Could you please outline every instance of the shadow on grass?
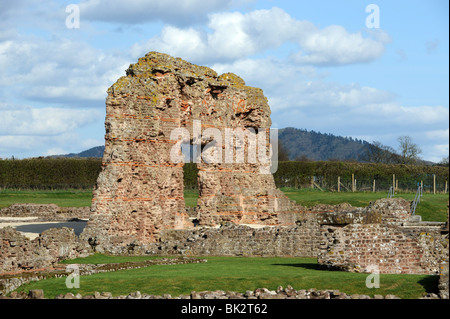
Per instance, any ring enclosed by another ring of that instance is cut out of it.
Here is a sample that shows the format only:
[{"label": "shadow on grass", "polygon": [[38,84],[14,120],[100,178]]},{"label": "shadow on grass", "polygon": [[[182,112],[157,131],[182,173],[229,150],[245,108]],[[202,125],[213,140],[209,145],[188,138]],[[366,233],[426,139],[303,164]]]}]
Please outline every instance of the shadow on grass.
[{"label": "shadow on grass", "polygon": [[419,284],[425,289],[426,293],[432,293],[439,294],[439,288],[438,290],[439,280],[439,276],[435,275],[430,275],[418,281]]},{"label": "shadow on grass", "polygon": [[318,264],[306,263],[293,263],[291,264],[271,264],[274,266],[280,266],[295,267],[307,269],[312,270],[324,270],[320,268]]}]

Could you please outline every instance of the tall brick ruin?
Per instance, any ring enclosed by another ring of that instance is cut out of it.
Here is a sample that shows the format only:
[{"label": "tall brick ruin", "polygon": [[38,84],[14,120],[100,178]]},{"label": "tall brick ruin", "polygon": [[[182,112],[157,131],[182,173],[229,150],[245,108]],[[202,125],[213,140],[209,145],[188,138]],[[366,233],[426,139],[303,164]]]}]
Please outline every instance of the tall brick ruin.
[{"label": "tall brick ruin", "polygon": [[[181,142],[193,145],[197,156],[201,150],[205,156],[195,157],[199,171],[198,176],[199,198],[196,210],[200,225],[215,226],[225,221],[241,224],[279,225],[289,223],[289,213],[293,204],[276,187],[272,176],[269,171],[270,163],[257,156],[248,157],[256,152],[253,141],[265,141],[265,146],[269,146],[270,109],[262,90],[247,86],[241,78],[231,73],[220,75],[210,68],[195,65],[165,54],[150,52],[128,68],[125,75],[108,89],[105,126],[106,130],[102,171],[99,175],[93,197],[91,217],[83,235],[96,245],[126,245],[134,241],[149,243],[157,241],[162,230],[188,228],[193,226],[186,212],[183,191],[183,161],[174,160],[174,151]],[[236,145],[231,162],[226,152],[227,130],[240,131],[255,139],[230,139]],[[244,163],[238,158],[238,151],[244,151]],[[268,156],[268,147],[261,152]],[[180,150],[175,155],[181,156]]]}]

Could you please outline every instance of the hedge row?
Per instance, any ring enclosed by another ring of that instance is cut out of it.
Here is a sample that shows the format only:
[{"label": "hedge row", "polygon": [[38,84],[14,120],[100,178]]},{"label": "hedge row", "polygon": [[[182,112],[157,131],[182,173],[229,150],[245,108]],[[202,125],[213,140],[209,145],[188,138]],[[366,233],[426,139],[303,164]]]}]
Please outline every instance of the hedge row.
[{"label": "hedge row", "polygon": [[34,158],[30,159],[14,160],[8,159],[4,160],[0,160],[0,188],[27,189],[91,189],[95,183],[101,169],[101,159],[97,158],[90,158],[86,159],[78,158]]},{"label": "hedge row", "polygon": [[[435,166],[423,166],[388,164],[376,164],[322,161],[312,162],[278,162],[278,169],[274,175],[274,179],[277,187],[293,187],[298,188],[311,186],[311,176],[317,185],[329,189],[336,189],[338,176],[343,185],[348,187],[352,182],[352,173],[357,181],[358,188],[365,183],[370,186],[375,179],[378,189],[389,189],[393,182],[393,174],[395,174],[395,179],[399,180],[400,188],[415,188],[419,182],[423,181],[425,187],[430,187],[433,183],[433,177],[435,173],[437,188],[442,189],[449,176],[449,167]],[[101,159],[97,158],[82,159],[78,158],[33,158],[35,159],[12,160],[0,160],[0,188],[40,189],[87,189],[92,188],[101,169]],[[186,188],[191,189],[198,188],[196,163],[187,163],[184,167],[184,183]]]}]

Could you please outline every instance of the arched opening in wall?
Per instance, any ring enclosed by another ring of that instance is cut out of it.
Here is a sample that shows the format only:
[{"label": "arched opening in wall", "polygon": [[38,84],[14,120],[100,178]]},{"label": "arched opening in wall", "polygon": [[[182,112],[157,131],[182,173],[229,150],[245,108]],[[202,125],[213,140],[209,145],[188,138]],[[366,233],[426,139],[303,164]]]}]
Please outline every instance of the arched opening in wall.
[{"label": "arched opening in wall", "polygon": [[193,145],[187,142],[181,144],[181,151],[183,155],[184,159],[183,174],[184,192],[184,196],[185,206],[189,216],[193,218],[196,217],[195,213],[195,209],[199,195],[198,188],[198,171],[197,164],[193,162]]}]

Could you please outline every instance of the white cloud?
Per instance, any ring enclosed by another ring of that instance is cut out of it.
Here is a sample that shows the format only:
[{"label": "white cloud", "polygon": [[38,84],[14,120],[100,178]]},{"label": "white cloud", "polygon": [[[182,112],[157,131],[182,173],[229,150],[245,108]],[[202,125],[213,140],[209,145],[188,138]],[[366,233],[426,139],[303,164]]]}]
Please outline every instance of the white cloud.
[{"label": "white cloud", "polygon": [[399,123],[401,127],[407,125],[413,128],[418,126],[421,127],[430,125],[443,124],[448,123],[449,110],[447,107],[439,106],[406,106],[393,102],[383,103],[365,105],[357,111],[358,113],[368,115],[375,121],[384,120],[384,124],[393,123]]},{"label": "white cloud", "polygon": [[421,148],[422,150],[421,157],[425,159],[436,163],[440,162],[445,158],[449,156],[449,144],[439,144],[427,143]]},{"label": "white cloud", "polygon": [[82,148],[82,150],[85,150],[102,145],[104,144],[104,140],[96,139],[92,138],[88,138],[81,141],[80,145]]},{"label": "white cloud", "polygon": [[[13,156],[16,158],[21,158],[61,154],[76,153],[87,149],[91,147],[84,147],[84,141],[83,137],[73,132],[70,132],[59,135],[51,136],[41,136],[37,135],[33,136],[25,135],[0,135],[0,158],[9,158]],[[103,142],[102,142],[93,146],[103,145]]]},{"label": "white cloud", "polygon": [[258,10],[245,14],[237,12],[229,13],[219,13],[210,15],[210,19],[208,24],[208,28],[215,31],[208,34],[208,47],[213,50],[214,54],[223,59],[236,59],[255,54],[270,48],[276,48],[287,42],[295,42],[299,33],[307,32],[314,27],[311,22],[305,21],[299,21],[294,19],[281,9],[275,7],[269,10]]},{"label": "white cloud", "polygon": [[308,21],[296,20],[280,8],[275,7],[269,10],[256,10],[245,14],[238,12],[225,12],[210,14],[207,29],[183,28],[167,25],[163,29],[160,35],[150,39],[145,43],[137,44],[132,48],[133,56],[140,56],[151,50],[161,51],[176,56],[180,56],[192,62],[211,63],[228,62],[238,59],[244,59],[253,55],[263,53],[270,49],[276,49],[287,43],[297,46],[297,52],[291,55],[291,60],[301,64],[324,65],[337,65],[366,62],[372,61],[383,54],[385,45],[390,37],[382,31],[369,33],[369,37],[363,37],[361,33],[348,33],[343,26],[331,26],[321,30]]},{"label": "white cloud", "polygon": [[129,0],[125,1],[121,0],[86,0],[80,2],[80,15],[83,19],[128,24],[137,24],[156,21],[163,21],[178,25],[186,25],[203,21],[208,13],[225,9],[234,2],[230,0],[181,0]]},{"label": "white cloud", "polygon": [[18,158],[47,155],[64,154],[72,152],[79,152],[89,147],[102,145],[104,141],[84,137],[81,134],[85,128],[102,123],[104,119],[104,114],[98,110],[90,108],[86,109],[63,108],[51,107],[39,108],[28,106],[20,106],[16,105],[0,104],[0,117],[2,121],[0,128],[0,157],[10,157],[13,155]]},{"label": "white cloud", "polygon": [[47,156],[56,155],[61,155],[69,153],[64,149],[59,147],[55,147],[57,148],[51,148],[46,151],[43,155]]},{"label": "white cloud", "polygon": [[269,101],[272,112],[271,116],[274,127],[285,127],[290,126],[345,136],[351,136],[361,138],[361,132],[364,132],[364,140],[371,142],[375,140],[379,141],[386,145],[397,146],[397,137],[403,135],[409,135],[419,142],[424,151],[423,157],[429,160],[444,157],[446,144],[448,146],[448,125],[449,111],[448,107],[427,105],[412,106],[404,105],[397,100],[397,96],[391,92],[355,83],[344,84],[328,81],[326,74],[321,73],[319,68],[299,66],[288,60],[278,60],[269,58],[257,59],[248,58],[229,63],[214,64],[212,68],[220,73],[231,72],[238,74],[250,85],[262,88]]},{"label": "white cloud", "polygon": [[317,29],[309,32],[298,38],[301,49],[305,52],[299,52],[291,56],[296,62],[317,65],[339,65],[370,62],[381,56],[384,52],[384,47],[389,39],[383,31],[378,31],[384,35],[378,37],[364,38],[361,32],[350,34],[342,26],[332,25],[321,30]]},{"label": "white cloud", "polygon": [[430,139],[447,140],[448,142],[449,138],[449,130],[448,128],[446,129],[434,130],[426,132],[426,136],[429,140]]},{"label": "white cloud", "polygon": [[184,59],[197,60],[202,59],[204,54],[208,51],[207,45],[205,45],[202,32],[193,28],[182,29],[172,26],[165,26],[161,32],[161,36],[156,36],[143,44],[135,44],[131,47],[130,51],[132,58],[137,58],[150,51],[156,51],[165,52],[175,56],[183,56]]},{"label": "white cloud", "polygon": [[0,110],[0,117],[2,120],[2,124],[0,128],[0,135],[9,136],[47,136],[60,135],[71,131],[98,120],[101,115],[99,111],[88,109],[68,109],[51,107],[39,108],[35,108],[28,106],[3,106]]},{"label": "white cloud", "polygon": [[248,85],[263,88],[265,94],[269,100],[272,111],[296,108],[305,108],[310,112],[315,113],[313,109],[318,107],[331,109],[335,112],[343,111],[348,112],[351,107],[358,110],[365,105],[384,103],[391,101],[395,97],[393,93],[366,86],[362,86],[356,83],[344,84],[326,81],[326,75],[311,66],[299,66],[288,61],[267,58],[263,59],[249,59],[239,60],[233,63],[214,64],[212,68],[219,72],[233,72],[243,77]]},{"label": "white cloud", "polygon": [[104,53],[98,50],[84,42],[55,37],[49,40],[34,36],[20,36],[15,39],[0,43],[0,69],[6,71],[0,73],[0,84],[5,88],[12,87],[12,94],[30,99],[43,100],[50,102],[63,103],[71,105],[75,105],[89,101],[96,102],[98,106],[103,106],[107,88],[115,82],[124,72],[129,63],[125,57]]},{"label": "white cloud", "polygon": [[22,10],[24,10],[27,5],[29,5],[30,1],[28,0],[17,0],[13,1],[3,1],[1,5],[0,16],[0,23],[5,23],[6,21],[14,19]]}]

